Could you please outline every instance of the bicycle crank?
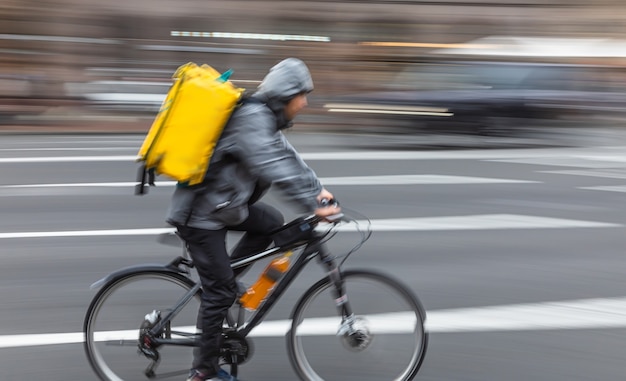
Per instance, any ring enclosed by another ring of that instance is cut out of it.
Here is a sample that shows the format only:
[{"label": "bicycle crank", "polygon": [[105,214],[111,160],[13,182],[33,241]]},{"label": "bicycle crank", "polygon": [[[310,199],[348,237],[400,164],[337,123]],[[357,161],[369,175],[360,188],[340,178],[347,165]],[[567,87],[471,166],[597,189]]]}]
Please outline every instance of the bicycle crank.
[{"label": "bicycle crank", "polygon": [[243,364],[252,356],[253,351],[252,342],[233,331],[224,331],[222,335],[222,342],[220,352],[220,356],[223,362],[223,363],[232,365]]}]

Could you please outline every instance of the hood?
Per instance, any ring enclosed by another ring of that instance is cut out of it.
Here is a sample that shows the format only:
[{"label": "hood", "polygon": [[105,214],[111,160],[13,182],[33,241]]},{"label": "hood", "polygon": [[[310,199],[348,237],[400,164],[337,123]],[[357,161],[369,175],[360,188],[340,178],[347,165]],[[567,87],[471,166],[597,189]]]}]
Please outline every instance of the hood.
[{"label": "hood", "polygon": [[287,128],[290,121],[285,120],[283,112],[285,105],[295,96],[301,93],[307,93],[313,90],[313,82],[309,71],[304,62],[296,58],[287,58],[272,67],[259,86],[253,97],[258,99],[265,103],[276,114],[279,119],[279,128]]}]

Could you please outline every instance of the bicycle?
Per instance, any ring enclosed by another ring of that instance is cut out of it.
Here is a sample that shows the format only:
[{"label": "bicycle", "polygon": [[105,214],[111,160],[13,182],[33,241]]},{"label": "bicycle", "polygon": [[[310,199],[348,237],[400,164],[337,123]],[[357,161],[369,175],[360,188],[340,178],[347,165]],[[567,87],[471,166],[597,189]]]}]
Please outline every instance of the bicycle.
[{"label": "bicycle", "polygon": [[[232,375],[237,376],[239,366],[249,360],[253,353],[251,335],[286,335],[289,360],[297,375],[304,381],[365,380],[412,380],[418,372],[426,353],[428,334],[424,327],[426,316],[424,308],[412,291],[394,278],[379,272],[365,269],[343,270],[341,265],[371,236],[371,228],[362,231],[359,221],[342,214],[324,223],[317,216],[302,216],[286,224],[274,233],[274,246],[264,251],[231,262],[231,266],[236,269],[285,252],[296,253],[288,269],[256,311],[248,311],[237,301],[230,310],[224,324],[220,354],[220,365],[229,367]],[[146,264],[121,269],[95,282],[91,287],[99,289],[87,311],[84,323],[84,348],[91,366],[100,379],[107,381],[130,381],[178,376],[188,372],[192,348],[197,345],[196,320],[202,288],[192,277],[193,264],[183,243],[183,253],[168,264]],[[315,257],[328,275],[308,288],[294,305],[289,322],[264,322],[264,318],[307,264]],[[336,234],[337,226],[348,223],[354,224],[362,239],[343,256],[332,256],[325,243]]]}]

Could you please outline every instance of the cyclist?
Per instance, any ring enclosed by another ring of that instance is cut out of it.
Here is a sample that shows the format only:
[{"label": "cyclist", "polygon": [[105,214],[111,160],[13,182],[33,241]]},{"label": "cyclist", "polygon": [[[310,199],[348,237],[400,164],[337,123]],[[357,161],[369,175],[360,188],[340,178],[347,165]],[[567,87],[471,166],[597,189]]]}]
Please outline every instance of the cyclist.
[{"label": "cyclist", "polygon": [[225,380],[232,381],[236,379],[218,366],[222,322],[238,294],[236,275],[230,267],[226,244],[227,230],[245,231],[230,257],[236,258],[266,249],[273,242],[269,233],[285,223],[281,212],[259,200],[272,184],[302,213],[313,213],[324,218],[340,212],[339,206],[320,207],[321,199],[332,199],[333,195],[323,187],[313,170],[308,167],[282,133],[284,129],[290,127],[294,118],[307,104],[307,94],[313,90],[312,78],[306,64],[297,58],[287,58],[271,68],[254,94],[247,99],[233,114],[217,144],[203,183],[190,187],[177,187],[172,197],[166,221],[174,226],[185,241],[199,275],[203,290],[202,299],[198,316],[198,328],[201,332],[200,346],[196,349],[188,381]]}]

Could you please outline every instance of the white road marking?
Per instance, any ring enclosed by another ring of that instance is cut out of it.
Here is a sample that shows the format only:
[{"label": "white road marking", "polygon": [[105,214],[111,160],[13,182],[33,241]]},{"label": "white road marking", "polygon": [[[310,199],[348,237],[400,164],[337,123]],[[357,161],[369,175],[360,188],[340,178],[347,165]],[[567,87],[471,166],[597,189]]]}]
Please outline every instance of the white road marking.
[{"label": "white road marking", "polygon": [[618,297],[616,298],[600,298],[566,301],[522,304],[473,308],[434,311],[428,315],[429,319],[428,327],[433,332],[469,332],[535,330],[618,328],[626,327],[626,297]]},{"label": "white road marking", "polygon": [[[547,160],[560,161],[573,157],[589,162],[593,156],[587,155],[583,156],[586,151],[562,149],[547,150],[543,149],[497,150],[455,150],[433,151],[369,151],[347,152],[304,152],[299,155],[305,160],[448,160],[470,159],[475,160],[492,160],[525,163],[530,159],[530,164],[541,164]],[[99,161],[103,162],[112,161],[133,161],[137,160],[137,155],[121,155],[119,156],[66,156],[10,158],[0,158],[0,163],[10,163],[75,162],[79,161],[90,162]],[[617,165],[621,164],[612,156],[599,156],[594,160],[600,160],[604,159]]]},{"label": "white road marking", "polygon": [[33,232],[0,233],[0,239],[17,238],[39,238],[62,237],[82,237],[105,236],[126,236],[149,235],[156,235],[164,233],[173,232],[174,228],[141,228],[137,229],[124,229],[102,230],[63,231]]},{"label": "white road marking", "polygon": [[607,178],[622,179],[626,179],[626,172],[622,169],[612,170],[608,169],[600,170],[573,170],[551,171],[539,171],[539,173],[543,173],[565,175],[583,176],[596,177]]},{"label": "white road marking", "polygon": [[45,151],[112,151],[129,150],[133,150],[137,151],[138,149],[134,147],[85,147],[81,148],[77,147],[67,148],[51,148],[0,148],[0,152],[27,151],[32,151],[36,152]]},{"label": "white road marking", "polygon": [[[626,297],[617,297],[534,303],[427,311],[426,329],[431,333],[490,332],[509,332],[549,330],[596,329],[626,328]],[[55,333],[4,335],[0,336],[0,348],[5,348],[82,343],[84,340],[82,331],[81,332]],[[400,334],[410,332],[416,320],[407,312],[400,312],[368,316],[372,331],[381,334]],[[334,316],[307,320],[303,335],[335,335],[339,321]],[[279,337],[285,335],[289,327],[290,320],[266,321],[251,332],[251,337]],[[137,330],[100,332],[96,337],[96,341],[115,340],[137,340]],[[179,327],[182,331],[193,332],[195,327]]]},{"label": "white road marking", "polygon": [[534,181],[518,180],[491,178],[460,176],[436,175],[425,174],[423,175],[399,175],[377,176],[332,177],[320,179],[323,184],[328,185],[393,185],[416,184],[485,184],[508,183],[538,183]]},{"label": "white road marking", "polygon": [[[621,227],[625,225],[612,223],[566,219],[510,214],[492,214],[488,215],[478,215],[435,217],[376,219],[369,221],[362,220],[355,224],[339,225],[337,231],[350,232],[362,230],[370,223],[372,231],[437,231],[460,230],[486,230],[519,229],[573,228],[612,228]],[[61,231],[19,232],[8,232],[0,233],[0,239],[46,238],[63,237],[121,236],[133,236],[156,235],[175,231],[173,228],[136,228],[130,229],[77,230]],[[324,230],[326,226],[322,225],[318,228]]]},{"label": "white road marking", "polygon": [[[61,188],[84,187],[131,187],[135,186],[138,182],[98,182],[94,183],[59,183],[37,184],[27,184],[5,185],[1,185],[0,189],[8,189],[31,188]],[[176,181],[158,181],[160,182],[155,182],[155,186],[172,186],[176,185]]]},{"label": "white road marking", "polygon": [[626,163],[626,157],[622,154],[614,154],[599,153],[595,154],[583,155],[578,155],[578,157],[588,160],[595,161],[604,161],[622,163]]},{"label": "white road marking", "polygon": [[[35,141],[30,140],[26,141],[16,141],[6,142],[10,147],[23,146],[50,145],[70,144],[74,145],[79,144],[133,144],[134,149],[138,149],[142,143],[144,139],[130,139],[124,138],[108,140],[102,140],[95,138],[86,140],[82,137],[60,136],[46,136],[43,140]],[[5,141],[0,142],[0,146]]]},{"label": "white road marking", "polygon": [[520,164],[540,165],[549,166],[581,167],[582,168],[617,168],[624,167],[624,163],[613,160],[605,160],[602,158],[595,159],[590,157],[574,156],[562,156],[558,157],[550,157],[528,158],[500,159],[490,159],[487,161]]},{"label": "white road marking", "polygon": [[[511,229],[534,229],[557,228],[590,228],[621,227],[625,225],[611,223],[544,217],[509,214],[491,214],[487,215],[452,216],[444,217],[400,218],[371,220],[372,231],[425,231],[448,230],[488,230]],[[354,223],[340,227],[339,231],[356,231],[357,227]],[[361,227],[367,222],[359,221]]]},{"label": "white road marking", "polygon": [[583,187],[578,187],[578,189],[589,190],[607,191],[616,192],[622,192],[622,193],[626,192],[626,185],[622,186],[603,186]]},{"label": "white road marking", "polygon": [[[335,177],[320,178],[320,181],[326,185],[381,185],[434,184],[487,184],[510,183],[538,183],[537,181],[491,178],[463,176],[433,175],[426,174],[424,175],[393,175],[371,176]],[[0,185],[0,189],[31,188],[52,188],[75,187],[131,187],[137,184],[137,182],[96,182],[94,183],[68,183],[32,184]],[[155,186],[174,186],[176,181],[156,181]]]},{"label": "white road marking", "polygon": [[0,163],[4,164],[17,163],[43,163],[66,162],[113,162],[122,161],[127,162],[132,161],[136,161],[137,156],[125,156],[70,156],[48,157],[35,157],[13,158],[0,158]]},{"label": "white road marking", "polygon": [[304,160],[453,160],[466,159],[475,160],[508,159],[527,158],[562,157],[564,153],[551,152],[536,150],[519,151],[513,150],[479,150],[473,151],[461,150],[457,151],[451,150],[443,151],[370,151],[346,152],[301,153]]},{"label": "white road marking", "polygon": [[9,335],[0,336],[0,348],[26,347],[31,346],[51,345],[80,343],[84,342],[83,337],[84,336],[82,332],[77,332],[73,333],[62,333],[40,334]]}]

